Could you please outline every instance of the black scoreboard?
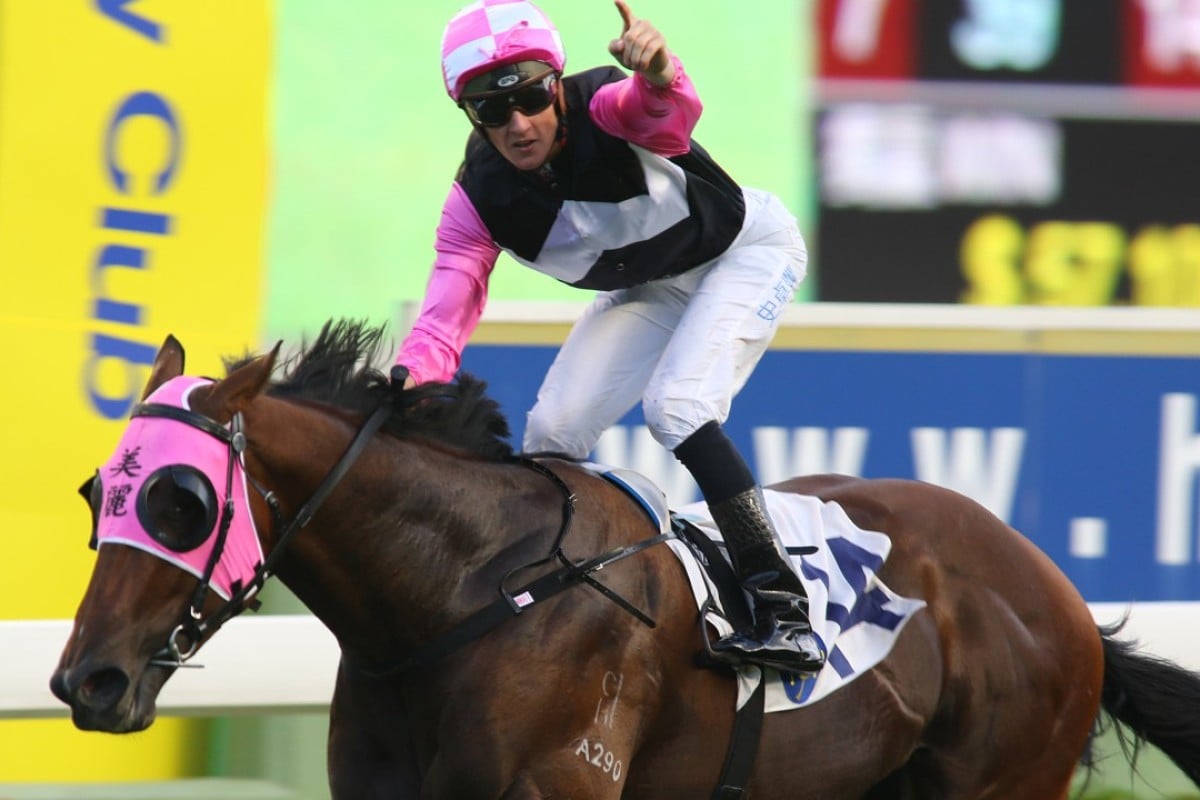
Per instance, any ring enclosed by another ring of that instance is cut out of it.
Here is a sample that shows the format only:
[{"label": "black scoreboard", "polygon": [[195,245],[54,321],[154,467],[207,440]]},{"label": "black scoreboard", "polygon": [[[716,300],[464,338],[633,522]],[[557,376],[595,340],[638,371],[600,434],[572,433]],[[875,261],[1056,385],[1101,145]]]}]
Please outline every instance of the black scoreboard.
[{"label": "black scoreboard", "polygon": [[819,299],[828,301],[1075,305],[1200,306],[1200,0],[818,0],[819,60],[815,129],[818,219],[811,251]]}]

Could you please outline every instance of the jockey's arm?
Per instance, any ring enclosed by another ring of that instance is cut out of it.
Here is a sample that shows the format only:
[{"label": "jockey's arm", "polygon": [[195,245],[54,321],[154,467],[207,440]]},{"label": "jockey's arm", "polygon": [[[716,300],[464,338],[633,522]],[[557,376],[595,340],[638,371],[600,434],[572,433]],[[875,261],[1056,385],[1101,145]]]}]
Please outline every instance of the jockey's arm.
[{"label": "jockey's arm", "polygon": [[478,324],[486,303],[489,277],[500,252],[460,185],[454,183],[444,205],[435,243],[436,257],[418,318],[399,350],[395,363],[408,367],[411,383],[450,380],[460,367],[462,352]]},{"label": "jockey's arm", "polygon": [[624,79],[601,87],[592,98],[589,108],[590,116],[603,131],[665,157],[687,154],[690,148],[690,138],[702,111],[702,104],[693,84],[676,56],[669,55],[674,68],[672,80],[664,86],[656,86],[638,72]]}]

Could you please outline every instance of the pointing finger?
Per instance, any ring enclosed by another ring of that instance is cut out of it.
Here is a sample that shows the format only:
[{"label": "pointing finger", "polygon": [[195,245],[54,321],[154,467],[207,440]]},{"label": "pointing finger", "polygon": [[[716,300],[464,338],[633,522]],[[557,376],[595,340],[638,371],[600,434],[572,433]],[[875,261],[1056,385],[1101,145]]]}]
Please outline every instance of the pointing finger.
[{"label": "pointing finger", "polygon": [[623,25],[622,34],[628,32],[635,20],[635,18],[630,8],[624,0],[615,0],[615,4],[623,20]]}]

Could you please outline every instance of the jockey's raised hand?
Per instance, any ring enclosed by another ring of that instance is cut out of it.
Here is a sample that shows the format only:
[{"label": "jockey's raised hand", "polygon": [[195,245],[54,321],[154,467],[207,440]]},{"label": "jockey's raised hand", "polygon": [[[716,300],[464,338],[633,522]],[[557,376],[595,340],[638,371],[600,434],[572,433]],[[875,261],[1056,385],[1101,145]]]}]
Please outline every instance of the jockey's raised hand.
[{"label": "jockey's raised hand", "polygon": [[609,43],[609,52],[625,67],[640,73],[651,83],[657,86],[665,86],[671,83],[675,74],[675,67],[671,60],[664,36],[650,21],[635,17],[625,0],[614,0],[623,21],[623,28],[620,36]]}]

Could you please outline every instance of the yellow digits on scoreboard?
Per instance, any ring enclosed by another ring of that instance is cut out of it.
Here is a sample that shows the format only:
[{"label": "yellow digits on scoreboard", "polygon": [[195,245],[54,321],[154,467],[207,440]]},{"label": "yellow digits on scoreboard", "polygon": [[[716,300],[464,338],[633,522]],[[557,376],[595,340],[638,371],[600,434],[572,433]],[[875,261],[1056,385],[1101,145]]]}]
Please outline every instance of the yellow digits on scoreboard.
[{"label": "yellow digits on scoreboard", "polygon": [[1019,262],[1024,244],[1024,233],[1019,223],[1009,217],[997,214],[983,217],[970,226],[963,238],[960,253],[963,272],[968,282],[968,288],[962,296],[962,302],[983,305],[1016,305],[1024,302],[1024,288],[1019,273]]},{"label": "yellow digits on scoreboard", "polygon": [[1131,299],[1135,305],[1200,307],[1200,224],[1185,224],[1171,229],[1158,225],[1146,226],[1134,237],[1129,250],[1129,269],[1131,281]]},{"label": "yellow digits on scoreboard", "polygon": [[1071,222],[1047,221],[1032,226],[1029,234],[1025,269],[1030,293],[1029,302],[1040,305],[1087,306],[1107,305],[1112,300],[1120,274],[1125,246],[1124,233],[1117,225],[1099,222]]},{"label": "yellow digits on scoreboard", "polygon": [[1127,245],[1126,234],[1119,225],[1107,222],[1051,220],[1032,224],[1027,232],[1018,221],[1006,215],[990,214],[975,221],[964,234],[960,250],[961,268],[968,285],[961,298],[964,303],[995,305],[1100,306],[1112,304],[1123,269],[1129,269],[1132,305],[1200,307],[1200,224],[1184,224],[1169,228],[1158,225],[1144,226]]}]

